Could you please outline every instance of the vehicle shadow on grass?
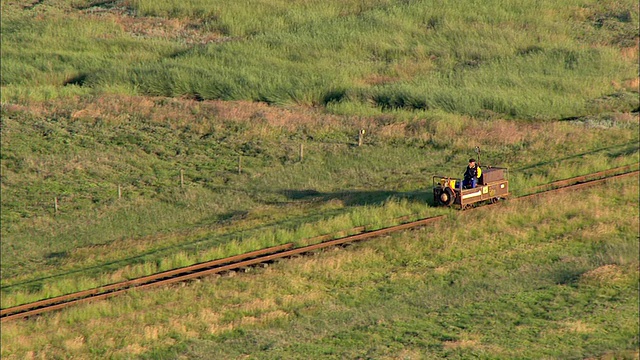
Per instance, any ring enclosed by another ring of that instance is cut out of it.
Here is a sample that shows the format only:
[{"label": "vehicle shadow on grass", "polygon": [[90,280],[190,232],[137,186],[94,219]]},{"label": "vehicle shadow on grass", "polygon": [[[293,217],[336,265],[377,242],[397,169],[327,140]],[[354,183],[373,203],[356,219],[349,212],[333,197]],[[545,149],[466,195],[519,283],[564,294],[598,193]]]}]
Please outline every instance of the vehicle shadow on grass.
[{"label": "vehicle shadow on grass", "polygon": [[[92,276],[107,272],[118,270],[122,267],[140,264],[150,261],[159,261],[176,250],[185,251],[199,251],[214,245],[219,245],[229,241],[242,239],[270,229],[279,228],[294,229],[302,223],[316,221],[350,212],[349,208],[368,205],[381,205],[392,199],[406,199],[412,202],[425,202],[432,206],[433,200],[432,189],[408,192],[377,190],[373,191],[343,191],[331,193],[323,193],[313,190],[285,190],[280,192],[293,202],[327,202],[333,200],[339,200],[343,202],[344,208],[330,210],[298,216],[267,223],[248,229],[233,231],[212,236],[208,234],[199,236],[191,241],[142,252],[132,256],[91,266],[75,269],[28,280],[20,283],[5,285],[0,287],[4,291],[26,290],[30,292],[36,292],[42,289],[45,281],[79,275]],[[216,216],[220,224],[227,224],[243,219],[247,216],[247,211],[234,211]],[[69,255],[65,252],[51,253],[45,256],[45,261],[51,264],[61,262]]]}]

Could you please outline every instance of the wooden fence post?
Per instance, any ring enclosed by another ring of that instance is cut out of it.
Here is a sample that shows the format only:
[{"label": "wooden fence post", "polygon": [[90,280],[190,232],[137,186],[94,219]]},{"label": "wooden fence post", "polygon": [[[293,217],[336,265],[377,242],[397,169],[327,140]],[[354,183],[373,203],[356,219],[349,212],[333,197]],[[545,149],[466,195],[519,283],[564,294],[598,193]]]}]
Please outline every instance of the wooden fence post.
[{"label": "wooden fence post", "polygon": [[54,212],[57,213],[58,211],[58,198],[56,197],[54,197]]},{"label": "wooden fence post", "polygon": [[184,172],[182,168],[180,171],[180,184],[181,188],[184,188]]},{"label": "wooden fence post", "polygon": [[118,190],[118,199],[121,199],[122,194],[121,187],[118,183],[117,192]]},{"label": "wooden fence post", "polygon": [[301,143],[300,145],[299,154],[299,161],[302,161],[304,157],[304,144]]},{"label": "wooden fence post", "polygon": [[362,129],[359,131],[358,138],[358,145],[359,147],[362,146],[363,142],[364,135],[366,130]]}]

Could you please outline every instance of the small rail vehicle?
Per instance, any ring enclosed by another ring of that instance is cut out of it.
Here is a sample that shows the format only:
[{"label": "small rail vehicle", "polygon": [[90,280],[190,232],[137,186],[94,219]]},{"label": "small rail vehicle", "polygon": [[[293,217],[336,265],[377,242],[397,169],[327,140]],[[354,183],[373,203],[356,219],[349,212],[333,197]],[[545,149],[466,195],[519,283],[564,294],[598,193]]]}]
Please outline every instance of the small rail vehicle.
[{"label": "small rail vehicle", "polygon": [[482,172],[475,188],[463,188],[463,179],[437,175],[433,175],[433,187],[434,203],[441,206],[458,207],[463,210],[484,203],[495,203],[509,196],[508,168],[500,167],[482,167]]}]

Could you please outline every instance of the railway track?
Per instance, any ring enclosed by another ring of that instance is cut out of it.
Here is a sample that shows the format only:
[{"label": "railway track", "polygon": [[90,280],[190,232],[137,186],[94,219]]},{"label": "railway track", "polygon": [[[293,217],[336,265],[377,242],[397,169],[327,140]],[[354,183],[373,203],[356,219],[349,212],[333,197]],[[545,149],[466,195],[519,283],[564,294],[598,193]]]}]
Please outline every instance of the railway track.
[{"label": "railway track", "polygon": [[[311,245],[295,248],[293,243],[289,243],[222,259],[205,262],[109,285],[29,303],[0,310],[0,318],[2,322],[28,317],[86,302],[109,298],[126,292],[132,289],[141,289],[166,285],[214,274],[246,268],[259,264],[312,252],[321,249],[373,238],[400,231],[427,226],[443,219],[447,215],[441,215],[372,231],[368,231],[362,226],[345,231],[344,233],[358,233],[354,235],[347,235],[333,240],[336,234],[322,235],[308,240],[321,242]],[[532,193],[514,199],[522,200],[552,193],[579,189],[596,185],[615,179],[638,175],[637,164],[627,166],[563,180],[532,188]],[[404,217],[395,220],[400,221],[406,221],[409,217]]]},{"label": "railway track", "polygon": [[556,181],[551,183],[534,187],[529,190],[534,193],[526,196],[530,196],[543,191],[551,191],[556,189],[560,189],[564,187],[576,185],[589,182],[589,181],[608,178],[621,174],[632,172],[638,168],[638,164],[629,165],[615,168],[581,176],[563,180]]}]

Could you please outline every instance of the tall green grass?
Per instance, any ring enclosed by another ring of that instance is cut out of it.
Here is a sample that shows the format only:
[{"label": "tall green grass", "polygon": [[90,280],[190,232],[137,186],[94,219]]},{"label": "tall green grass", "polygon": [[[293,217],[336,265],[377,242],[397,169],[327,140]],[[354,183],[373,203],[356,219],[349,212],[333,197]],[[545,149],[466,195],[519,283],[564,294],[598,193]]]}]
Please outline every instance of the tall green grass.
[{"label": "tall green grass", "polygon": [[[89,17],[90,12],[77,10],[92,4],[83,2],[63,2],[58,6],[71,14],[63,17],[59,8],[49,7],[42,11],[22,10],[8,3],[3,28],[3,101],[19,99],[26,84],[42,86],[78,83],[96,91],[122,89],[148,95],[181,96],[229,100],[245,99],[280,104],[294,103],[317,106],[338,102],[366,104],[385,109],[441,109],[448,112],[478,116],[488,111],[514,118],[548,119],[586,115],[589,101],[618,91],[611,82],[621,83],[637,76],[637,64],[620,56],[621,46],[632,46],[637,32],[638,12],[632,1],[601,4],[593,1],[490,2],[442,3],[429,0],[411,2],[379,1],[366,3],[334,1],[320,5],[306,1],[280,2],[191,1],[185,2],[140,0],[123,3],[139,17],[152,16],[176,19],[183,27],[192,26],[201,38],[212,36],[220,41],[191,45],[184,42],[178,30],[164,29],[164,36],[132,37],[115,16]],[[631,110],[633,103],[620,105],[620,110]]]}]

